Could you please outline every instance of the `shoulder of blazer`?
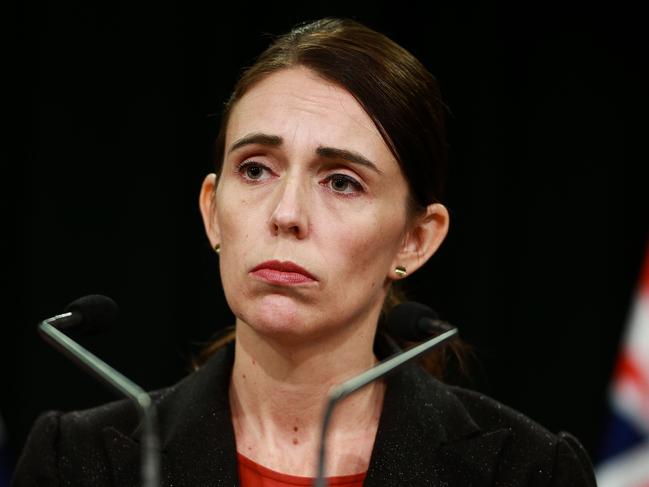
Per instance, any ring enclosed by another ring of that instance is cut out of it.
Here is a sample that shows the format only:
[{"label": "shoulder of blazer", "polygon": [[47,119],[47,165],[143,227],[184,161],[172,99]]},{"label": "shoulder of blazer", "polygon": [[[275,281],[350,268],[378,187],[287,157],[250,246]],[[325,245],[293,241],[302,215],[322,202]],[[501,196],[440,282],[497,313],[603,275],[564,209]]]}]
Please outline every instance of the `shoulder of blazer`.
[{"label": "shoulder of blazer", "polygon": [[461,402],[474,421],[485,431],[507,430],[508,438],[503,447],[500,472],[500,476],[507,479],[507,483],[514,485],[544,485],[573,487],[591,486],[596,487],[596,482],[592,464],[587,452],[575,437],[565,432],[553,433],[523,414],[481,393],[457,387],[448,387]]},{"label": "shoulder of blazer", "polygon": [[[140,485],[140,419],[135,405],[127,398],[89,409],[64,413],[53,411],[43,414],[35,423],[17,466],[12,486],[40,485],[88,485],[99,486],[118,485],[123,486]],[[230,418],[228,395],[228,386],[233,350],[227,346],[209,360],[205,366],[191,373],[175,385],[149,393],[157,407],[162,459],[162,477],[164,485],[234,485],[236,477],[236,449]],[[41,481],[33,482],[34,475],[40,475]],[[224,479],[223,483],[213,483],[215,479]]]},{"label": "shoulder of blazer", "polygon": [[47,411],[39,416],[31,430],[25,446],[14,471],[11,483],[12,487],[25,487],[37,485],[47,487],[60,486],[60,477],[58,467],[58,445],[60,412],[54,411]]},{"label": "shoulder of blazer", "polygon": [[468,486],[595,486],[594,474],[587,455],[577,440],[565,434],[555,435],[522,414],[480,393],[466,389],[449,386],[438,381],[417,365],[412,365],[388,378],[386,395],[375,446],[365,486],[425,485]]}]

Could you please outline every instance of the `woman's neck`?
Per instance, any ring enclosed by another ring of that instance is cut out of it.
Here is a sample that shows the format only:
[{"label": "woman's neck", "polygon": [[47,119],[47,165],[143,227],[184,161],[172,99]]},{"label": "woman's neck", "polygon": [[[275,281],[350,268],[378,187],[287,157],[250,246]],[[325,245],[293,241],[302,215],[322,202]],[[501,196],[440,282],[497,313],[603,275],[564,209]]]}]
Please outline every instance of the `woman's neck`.
[{"label": "woman's neck", "polygon": [[[293,475],[314,476],[321,425],[327,395],[332,387],[367,369],[377,362],[372,350],[375,329],[348,331],[343,338],[340,334],[330,340],[319,339],[316,343],[305,338],[301,346],[282,344],[267,337],[261,337],[245,323],[238,323],[234,365],[230,390],[230,400],[238,451],[270,469]],[[368,465],[382,407],[384,384],[377,383],[362,390],[338,404],[333,416],[328,435],[329,452],[327,466],[327,475],[345,475],[364,471]]]}]

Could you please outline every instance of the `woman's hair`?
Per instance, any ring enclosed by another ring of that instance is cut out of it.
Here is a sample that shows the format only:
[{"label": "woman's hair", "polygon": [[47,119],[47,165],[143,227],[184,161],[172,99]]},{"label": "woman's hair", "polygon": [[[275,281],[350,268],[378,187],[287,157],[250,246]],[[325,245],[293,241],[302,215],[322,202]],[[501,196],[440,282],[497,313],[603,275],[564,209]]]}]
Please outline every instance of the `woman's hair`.
[{"label": "woman's hair", "polygon": [[436,80],[430,72],[409,52],[384,35],[352,20],[327,18],[298,26],[286,34],[276,39],[240,77],[230,98],[225,105],[221,120],[221,127],[214,148],[214,157],[218,175],[223,162],[226,131],[232,107],[256,84],[274,72],[297,66],[307,67],[323,78],[342,87],[353,96],[373,121],[397,161],[409,185],[412,211],[422,210],[432,203],[440,201],[444,185],[447,162],[447,147],[444,120],[444,107]]},{"label": "woman's hair", "polygon": [[[353,96],[373,121],[399,165],[409,186],[408,213],[410,218],[425,211],[427,206],[441,200],[447,165],[447,146],[444,119],[445,108],[436,79],[413,55],[387,37],[353,20],[326,18],[300,25],[275,40],[241,76],[223,110],[220,130],[215,142],[214,153],[216,172],[220,174],[224,158],[226,132],[231,112],[236,103],[255,85],[273,73],[288,68],[300,66],[308,68],[323,78],[343,88]],[[197,362],[201,363],[218,348],[234,337],[232,332],[214,341],[199,356]],[[391,288],[383,309],[384,313],[400,301],[398,292]],[[443,364],[430,364],[426,367],[437,376],[442,375]]]}]

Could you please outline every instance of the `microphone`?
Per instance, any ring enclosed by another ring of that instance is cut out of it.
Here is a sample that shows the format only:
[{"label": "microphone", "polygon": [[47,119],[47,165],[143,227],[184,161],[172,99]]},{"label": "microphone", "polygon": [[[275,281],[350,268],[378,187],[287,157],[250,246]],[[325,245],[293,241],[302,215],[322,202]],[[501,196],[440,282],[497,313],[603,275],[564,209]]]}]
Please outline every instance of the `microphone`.
[{"label": "microphone", "polygon": [[117,305],[111,298],[101,295],[87,295],[76,300],[66,306],[64,314],[55,316],[50,323],[60,330],[74,329],[74,330],[84,334],[96,334],[105,331],[114,323],[118,320],[119,313],[119,309]]},{"label": "microphone", "polygon": [[390,312],[386,321],[386,328],[390,335],[406,340],[415,342],[424,340],[432,336],[436,336],[453,328],[450,324],[440,319],[436,312],[426,305],[412,301],[406,301],[395,306]]},{"label": "microphone", "polygon": [[432,333],[438,333],[441,329],[436,321],[445,326],[443,332],[420,344],[399,353],[383,361],[332,389],[329,394],[322,422],[318,462],[317,476],[314,485],[316,487],[326,487],[325,469],[326,451],[326,435],[333,411],[338,402],[362,388],[394,371],[438,347],[447,341],[457,336],[458,330],[447,323],[437,320],[437,315],[433,310],[422,304],[411,302],[405,302],[395,307],[388,317],[388,323],[392,323],[396,335],[409,340],[404,334],[410,337],[417,337],[426,331],[428,337]]},{"label": "microphone", "polygon": [[141,477],[143,487],[158,487],[160,483],[159,445],[155,405],[146,391],[60,331],[75,328],[83,331],[94,333],[107,328],[117,319],[118,307],[112,299],[99,295],[90,295],[78,299],[67,306],[64,313],[47,319],[38,324],[38,329],[42,337],[50,344],[92,375],[113,388],[119,393],[133,400],[143,423],[142,446],[142,462]]}]

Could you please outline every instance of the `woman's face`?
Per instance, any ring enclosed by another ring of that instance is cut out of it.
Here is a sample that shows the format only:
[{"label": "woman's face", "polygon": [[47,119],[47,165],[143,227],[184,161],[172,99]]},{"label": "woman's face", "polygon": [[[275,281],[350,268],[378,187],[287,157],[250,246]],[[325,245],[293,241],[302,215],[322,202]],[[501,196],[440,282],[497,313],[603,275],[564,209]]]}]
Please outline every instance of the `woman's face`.
[{"label": "woman's face", "polygon": [[[220,245],[220,271],[227,301],[236,317],[263,335],[294,337],[316,336],[340,331],[341,327],[359,326],[377,318],[390,280],[399,278],[394,272],[394,266],[408,264],[416,268],[424,262],[408,262],[414,247],[406,207],[408,188],[399,166],[372,121],[351,94],[304,67],[297,67],[276,72],[254,86],[234,105],[227,128],[223,166],[214,195],[214,174],[206,178],[201,196],[201,205],[211,243]],[[423,252],[423,261],[432,253]]]}]

